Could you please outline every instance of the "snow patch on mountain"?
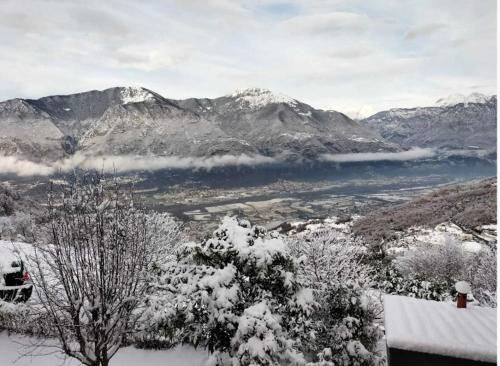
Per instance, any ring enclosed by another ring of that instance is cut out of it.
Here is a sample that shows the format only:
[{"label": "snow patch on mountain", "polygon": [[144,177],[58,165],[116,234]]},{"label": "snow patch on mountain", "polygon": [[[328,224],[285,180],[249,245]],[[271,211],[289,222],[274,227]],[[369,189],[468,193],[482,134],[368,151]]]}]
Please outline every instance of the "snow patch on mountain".
[{"label": "snow patch on mountain", "polygon": [[153,99],[153,94],[143,88],[137,87],[126,87],[121,90],[121,99],[124,105],[126,104],[142,102]]},{"label": "snow patch on mountain", "polygon": [[423,111],[422,110],[421,108],[410,109],[396,108],[394,109],[390,109],[388,112],[388,116],[392,118],[410,118],[414,117]]},{"label": "snow patch on mountain", "polygon": [[436,106],[440,107],[453,106],[458,104],[462,104],[466,105],[470,103],[478,103],[483,104],[488,102],[491,97],[480,93],[473,93],[467,96],[460,94],[452,94],[447,97],[438,99],[435,104]]},{"label": "snow patch on mountain", "polygon": [[298,101],[292,98],[280,93],[274,93],[269,90],[265,89],[257,88],[248,88],[250,89],[238,90],[228,96],[235,99],[243,106],[253,109],[260,108],[270,104],[277,104],[282,103],[287,104],[293,107],[297,105]]}]

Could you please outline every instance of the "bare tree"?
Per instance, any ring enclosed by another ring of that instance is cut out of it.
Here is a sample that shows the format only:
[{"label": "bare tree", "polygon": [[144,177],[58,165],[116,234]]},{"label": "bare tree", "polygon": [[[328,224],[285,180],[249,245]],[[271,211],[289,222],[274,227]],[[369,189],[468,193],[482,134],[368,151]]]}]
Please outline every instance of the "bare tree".
[{"label": "bare tree", "polygon": [[53,333],[58,339],[60,347],[65,354],[88,366],[105,366],[122,345],[127,334],[133,330],[134,323],[140,315],[141,304],[149,290],[149,279],[157,265],[168,252],[178,233],[178,227],[170,217],[158,214],[149,215],[137,205],[129,191],[124,190],[116,180],[106,181],[97,176],[76,179],[68,186],[62,187],[60,192],[52,191],[48,199],[49,222],[46,227],[47,242],[36,243],[33,257],[35,287],[42,308],[49,318]]}]

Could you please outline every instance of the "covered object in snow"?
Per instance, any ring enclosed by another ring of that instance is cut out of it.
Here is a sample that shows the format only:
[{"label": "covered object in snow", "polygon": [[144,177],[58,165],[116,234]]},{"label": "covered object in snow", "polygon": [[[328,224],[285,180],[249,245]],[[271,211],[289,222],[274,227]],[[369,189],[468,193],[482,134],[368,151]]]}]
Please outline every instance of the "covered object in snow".
[{"label": "covered object in snow", "polygon": [[457,308],[455,303],[431,301],[399,296],[385,295],[384,300],[385,323],[388,361],[388,366],[410,366],[417,365],[421,366],[446,365],[462,366],[469,365],[496,365],[497,344],[496,339],[496,309],[473,306],[463,309]]}]

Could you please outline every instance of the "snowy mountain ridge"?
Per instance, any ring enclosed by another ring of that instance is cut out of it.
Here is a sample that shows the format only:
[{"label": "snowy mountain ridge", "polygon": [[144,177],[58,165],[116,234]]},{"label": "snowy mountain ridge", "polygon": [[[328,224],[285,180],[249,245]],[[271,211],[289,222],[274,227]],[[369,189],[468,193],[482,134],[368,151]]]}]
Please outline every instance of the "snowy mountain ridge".
[{"label": "snowy mountain ridge", "polygon": [[283,103],[288,105],[293,106],[297,105],[298,101],[286,95],[279,93],[274,93],[268,89],[258,88],[249,88],[245,89],[237,90],[234,92],[227,96],[233,98],[234,98],[244,106],[252,109],[259,108],[266,106],[270,104],[278,104]]},{"label": "snowy mountain ridge", "polygon": [[150,91],[144,88],[140,87],[123,87],[121,91],[121,96],[123,104],[143,102],[149,100],[153,100],[154,96]]},{"label": "snowy mountain ridge", "polygon": [[411,108],[396,108],[379,112],[360,121],[364,125],[375,130],[386,140],[406,148],[410,148],[416,146],[443,149],[466,149],[473,146],[483,150],[495,151],[496,143],[497,97],[474,93],[467,97],[458,94],[447,98],[443,98],[438,101],[439,106],[435,106]]},{"label": "snowy mountain ridge", "polygon": [[99,91],[95,90],[76,94],[50,96],[37,99],[18,99],[0,102],[0,131],[4,132],[0,137],[0,154],[18,156],[29,159],[54,161],[79,152],[90,156],[115,155],[190,157],[237,156],[243,155],[252,156],[276,157],[287,160],[313,160],[325,154],[362,152],[399,151],[399,147],[387,143],[376,133],[338,112],[321,110],[281,94],[258,88],[245,89],[217,98],[192,98],[180,100],[168,99],[148,89],[139,87],[116,87]]},{"label": "snowy mountain ridge", "polygon": [[488,96],[484,94],[476,92],[469,95],[457,94],[452,94],[447,97],[441,98],[436,101],[435,105],[439,107],[444,107],[453,106],[459,104],[463,104],[466,106],[471,103],[484,104],[490,100],[492,96]]}]

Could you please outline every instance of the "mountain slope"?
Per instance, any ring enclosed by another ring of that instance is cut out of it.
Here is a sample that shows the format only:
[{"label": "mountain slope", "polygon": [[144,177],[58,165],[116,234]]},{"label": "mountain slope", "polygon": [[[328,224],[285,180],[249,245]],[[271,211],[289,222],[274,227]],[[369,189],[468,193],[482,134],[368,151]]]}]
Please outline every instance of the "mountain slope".
[{"label": "mountain slope", "polygon": [[[383,151],[397,151],[399,147],[387,143],[376,133],[338,112],[319,110],[291,98],[262,89],[248,89],[214,99],[197,99],[175,100],[167,99],[145,88],[118,87],[100,91],[93,91],[71,95],[46,97],[35,100],[14,100],[0,103],[0,124],[4,132],[4,144],[0,146],[0,153],[54,159],[79,151],[93,155],[110,154],[114,155],[129,154],[191,157],[196,156],[255,154],[291,159],[313,159],[324,153],[337,153]],[[46,130],[39,134],[21,133],[33,125]],[[29,112],[24,113],[9,107],[14,103],[21,103]],[[20,139],[15,148],[5,142],[15,138]],[[42,153],[37,153],[36,148],[46,146]]]},{"label": "mountain slope", "polygon": [[25,155],[29,156],[34,160],[38,160],[49,155],[52,158],[60,158],[65,155],[64,148],[64,135],[56,125],[53,117],[44,111],[29,103],[28,101],[20,99],[15,99],[0,103],[0,152],[9,155]]},{"label": "mountain slope", "polygon": [[416,146],[423,147],[455,149],[473,149],[496,150],[496,116],[497,100],[496,96],[487,97],[477,93],[466,97],[458,95],[438,100],[437,106],[430,107],[403,109],[394,109],[380,112],[361,121],[363,125],[374,129],[380,133],[382,137],[391,142],[400,145],[405,148]]}]

